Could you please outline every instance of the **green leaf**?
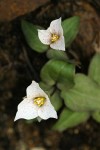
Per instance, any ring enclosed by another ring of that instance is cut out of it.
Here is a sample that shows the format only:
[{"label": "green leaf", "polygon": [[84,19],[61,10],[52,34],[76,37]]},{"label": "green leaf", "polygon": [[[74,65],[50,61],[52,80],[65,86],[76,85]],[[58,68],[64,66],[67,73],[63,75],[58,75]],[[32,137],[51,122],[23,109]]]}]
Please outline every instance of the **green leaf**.
[{"label": "green leaf", "polygon": [[62,91],[61,95],[64,100],[65,104],[71,109],[75,111],[98,111],[96,110],[100,111],[100,86],[97,85],[99,84],[95,84],[97,83],[93,81],[88,77],[86,76],[81,74],[77,74],[75,77],[75,86],[69,90],[68,91],[64,90]]},{"label": "green leaf", "polygon": [[99,124],[100,122],[100,111],[97,111],[92,114],[93,119],[97,121]]},{"label": "green leaf", "polygon": [[68,59],[67,55],[65,51],[57,50],[49,49],[47,52],[47,57],[50,59],[57,59],[67,61]]},{"label": "green leaf", "polygon": [[73,80],[75,71],[75,66],[73,66],[73,65],[63,61],[59,60],[51,59],[53,60],[48,61],[44,66],[41,71],[41,78],[43,82],[49,85],[53,85],[58,82],[64,81],[67,86],[67,83],[71,82],[72,84]]},{"label": "green leaf", "polygon": [[89,77],[91,77],[93,79],[100,85],[100,53],[96,53],[93,58],[90,64],[89,68],[89,72],[88,73]]},{"label": "green leaf", "polygon": [[63,131],[66,129],[73,127],[80,124],[81,123],[85,122],[89,117],[89,113],[85,112],[74,112],[68,109],[64,109],[61,114],[59,119],[56,124],[55,124],[53,128],[54,130]]},{"label": "green leaf", "polygon": [[[72,80],[69,80],[69,78],[64,78],[62,77],[62,79],[60,78],[59,81],[57,82],[57,87],[58,87],[58,89],[60,89],[62,92],[63,90],[67,90],[73,87],[74,84],[74,80],[73,79],[74,79],[74,76],[73,77]],[[62,75],[63,76],[63,75]]]},{"label": "green leaf", "polygon": [[64,32],[65,42],[67,48],[72,42],[75,38],[79,30],[79,24],[80,20],[78,16],[73,16],[75,17],[72,17],[63,21],[62,24],[62,25]]},{"label": "green leaf", "polygon": [[48,46],[41,43],[41,42],[38,37],[38,34],[37,27],[31,23],[30,23],[26,21],[22,20],[21,24],[23,33],[24,33],[24,35],[29,46],[34,50],[41,53],[47,50],[48,48]]},{"label": "green leaf", "polygon": [[62,100],[60,96],[60,92],[59,92],[56,90],[52,96],[50,98],[51,102],[57,112],[61,107],[62,105]]}]

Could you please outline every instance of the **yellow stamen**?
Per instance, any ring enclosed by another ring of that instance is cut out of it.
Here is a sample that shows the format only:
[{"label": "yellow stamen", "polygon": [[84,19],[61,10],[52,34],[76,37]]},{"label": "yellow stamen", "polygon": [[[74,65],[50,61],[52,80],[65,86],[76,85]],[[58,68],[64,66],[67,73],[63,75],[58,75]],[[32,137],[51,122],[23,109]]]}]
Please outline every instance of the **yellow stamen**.
[{"label": "yellow stamen", "polygon": [[38,97],[34,98],[34,103],[40,107],[41,106],[45,103],[46,98],[44,97]]},{"label": "yellow stamen", "polygon": [[52,34],[51,39],[51,41],[52,43],[57,41],[59,38],[59,36],[55,34]]}]

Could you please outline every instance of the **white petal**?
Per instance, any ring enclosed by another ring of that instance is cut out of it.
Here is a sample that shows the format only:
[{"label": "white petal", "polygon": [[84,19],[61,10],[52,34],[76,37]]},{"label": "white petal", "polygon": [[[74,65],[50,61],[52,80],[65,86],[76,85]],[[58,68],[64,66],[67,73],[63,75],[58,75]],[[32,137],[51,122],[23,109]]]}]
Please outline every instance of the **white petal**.
[{"label": "white petal", "polygon": [[27,96],[28,99],[32,99],[30,98],[34,99],[35,97],[44,96],[45,98],[46,95],[44,91],[40,88],[38,83],[34,81],[32,81],[31,85],[28,86],[26,90]]},{"label": "white petal", "polygon": [[38,116],[43,119],[45,120],[49,118],[56,118],[57,120],[57,114],[52,104],[51,104],[49,99],[47,95],[45,104],[38,109]]},{"label": "white petal", "polygon": [[15,121],[22,118],[25,119],[30,120],[28,119],[33,119],[37,117],[38,117],[38,108],[35,104],[34,106],[33,100],[28,100],[26,97],[18,106],[18,110],[15,117],[14,121]]},{"label": "white petal", "polygon": [[61,18],[60,18],[58,19],[57,19],[51,22],[50,27],[50,31],[53,35],[54,33],[58,35],[63,35],[63,29],[61,25]]},{"label": "white petal", "polygon": [[62,36],[55,42],[50,44],[50,46],[52,49],[61,50],[65,51],[65,45],[64,36]]},{"label": "white petal", "polygon": [[38,36],[40,40],[43,44],[49,45],[50,43],[51,38],[51,34],[49,28],[46,30],[38,30]]}]

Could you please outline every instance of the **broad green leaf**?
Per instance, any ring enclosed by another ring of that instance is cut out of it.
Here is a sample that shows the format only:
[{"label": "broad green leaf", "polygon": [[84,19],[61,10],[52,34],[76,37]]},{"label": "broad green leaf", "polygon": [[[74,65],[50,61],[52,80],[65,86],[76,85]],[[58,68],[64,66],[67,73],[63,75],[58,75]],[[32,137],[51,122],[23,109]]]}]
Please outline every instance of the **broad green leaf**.
[{"label": "broad green leaf", "polygon": [[97,86],[99,85],[95,83],[97,82],[92,81],[89,77],[81,74],[77,74],[75,77],[75,86],[69,90],[68,91],[64,90],[63,90],[61,94],[63,99],[64,99],[65,104],[71,109],[75,111],[98,111],[96,110],[100,111],[100,86]]},{"label": "broad green leaf", "polygon": [[53,85],[58,82],[64,81],[66,84],[67,86],[67,83],[71,82],[72,84],[73,80],[75,71],[75,67],[73,65],[63,61],[59,60],[51,59],[53,60],[48,61],[42,69],[41,72],[41,78],[43,82],[49,85]]},{"label": "broad green leaf", "polygon": [[62,25],[64,32],[65,42],[67,48],[72,42],[75,38],[79,30],[79,24],[80,20],[78,16],[73,16],[75,17],[72,17],[63,21],[62,24]]},{"label": "broad green leaf", "polygon": [[80,124],[81,123],[85,122],[89,117],[89,113],[85,112],[74,112],[68,109],[64,109],[61,114],[59,119],[56,124],[55,124],[53,128],[54,130],[63,131],[67,129],[75,126]]},{"label": "broad green leaf", "polygon": [[97,111],[92,114],[93,119],[97,121],[99,124],[100,122],[100,111]]},{"label": "broad green leaf", "polygon": [[89,74],[88,72],[89,77],[90,77],[95,80],[99,85],[100,83],[100,53],[96,53],[93,58],[90,64],[89,69]]},{"label": "broad green leaf", "polygon": [[57,50],[49,49],[47,52],[47,57],[50,59],[57,59],[67,61],[68,59],[67,55],[65,51]]},{"label": "broad green leaf", "polygon": [[56,90],[52,96],[50,98],[51,102],[57,112],[61,107],[62,105],[62,98],[60,96],[60,92],[59,92]]},{"label": "broad green leaf", "polygon": [[48,48],[48,46],[41,43],[41,42],[38,37],[38,34],[37,27],[31,23],[30,23],[26,21],[22,20],[21,24],[23,33],[24,33],[26,40],[30,47],[34,50],[41,53],[47,50]]}]

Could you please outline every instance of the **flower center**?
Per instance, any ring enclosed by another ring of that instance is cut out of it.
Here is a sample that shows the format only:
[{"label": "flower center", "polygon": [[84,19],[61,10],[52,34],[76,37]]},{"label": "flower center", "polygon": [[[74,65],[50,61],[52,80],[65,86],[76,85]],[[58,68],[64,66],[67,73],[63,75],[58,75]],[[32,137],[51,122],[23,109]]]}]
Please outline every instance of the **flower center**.
[{"label": "flower center", "polygon": [[41,106],[45,103],[46,98],[44,97],[38,97],[34,98],[34,103],[40,107]]},{"label": "flower center", "polygon": [[59,38],[59,36],[55,34],[52,34],[51,37],[51,41],[52,43],[57,41]]}]

